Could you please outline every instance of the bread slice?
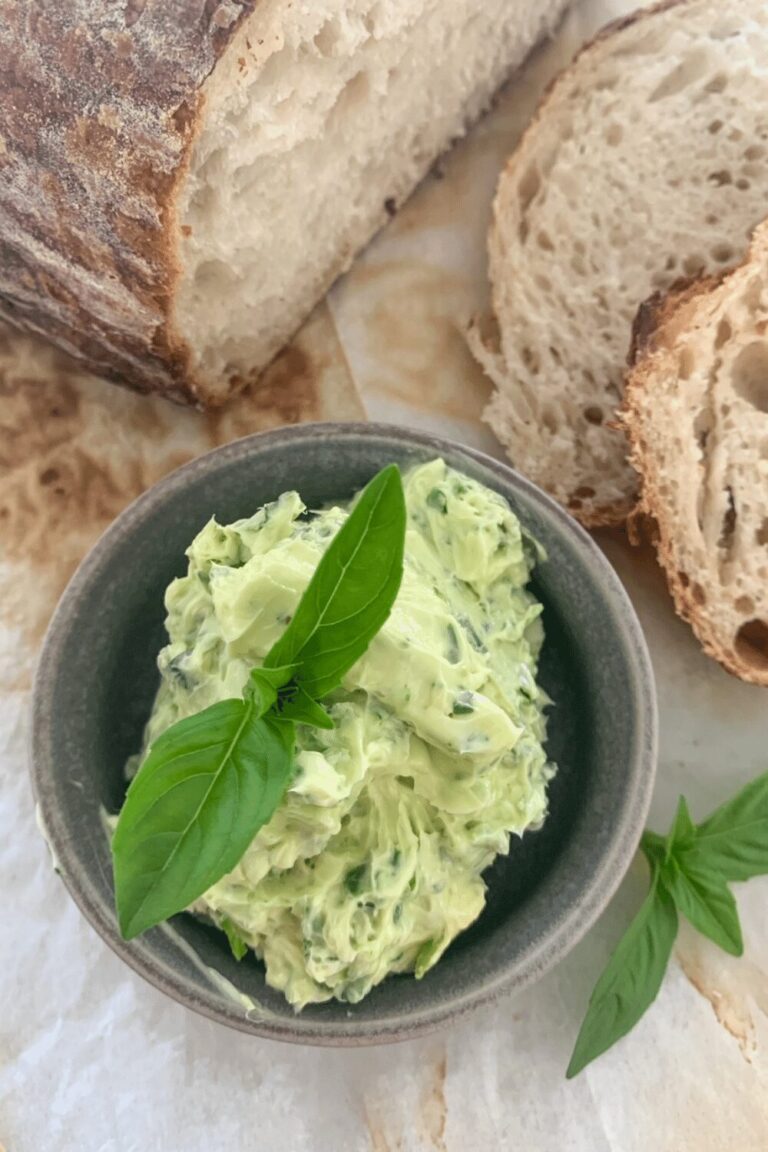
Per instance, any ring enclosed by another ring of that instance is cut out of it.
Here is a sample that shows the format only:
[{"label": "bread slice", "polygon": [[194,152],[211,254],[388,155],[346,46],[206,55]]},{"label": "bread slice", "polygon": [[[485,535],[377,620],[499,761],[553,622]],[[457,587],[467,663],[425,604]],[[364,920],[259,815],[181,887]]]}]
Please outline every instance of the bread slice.
[{"label": "bread slice", "polygon": [[653,299],[639,311],[635,332],[635,363],[628,375],[621,419],[631,442],[631,460],[642,481],[637,516],[652,516],[656,526],[656,547],[679,613],[688,621],[707,652],[740,678],[768,686],[768,223],[759,228],[744,264],[721,277],[703,278],[667,296]]},{"label": "bread slice", "polygon": [[768,6],[764,0],[684,0],[660,5],[607,28],[556,82],[500,179],[489,237],[490,273],[498,340],[473,329],[470,342],[498,389],[485,414],[516,465],[590,525],[621,523],[635,502],[636,478],[626,459],[624,438],[610,425],[620,397],[633,319],[639,305],[655,290],[666,289],[679,277],[722,268],[743,257],[752,229],[765,214],[768,195]]},{"label": "bread slice", "polygon": [[53,339],[99,374],[108,374],[136,388],[203,405],[219,404],[256,375],[292,334],[335,278],[416,185],[442,151],[479,115],[503,80],[556,21],[569,0],[311,0],[173,0],[76,0],[39,6],[32,19],[28,0],[3,0],[0,28],[0,314]]}]

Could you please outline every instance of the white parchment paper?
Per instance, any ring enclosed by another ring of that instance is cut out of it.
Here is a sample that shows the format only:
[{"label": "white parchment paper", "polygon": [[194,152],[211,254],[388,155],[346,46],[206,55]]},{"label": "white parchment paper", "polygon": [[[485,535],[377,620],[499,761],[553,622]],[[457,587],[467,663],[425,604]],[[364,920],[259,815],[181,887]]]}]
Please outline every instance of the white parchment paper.
[{"label": "white parchment paper", "polygon": [[[465,351],[460,328],[486,298],[484,236],[497,173],[553,73],[600,24],[630,7],[619,0],[590,0],[578,6],[552,43],[538,53],[492,113],[448,159],[357,263],[291,351],[271,394],[244,398],[234,415],[211,421],[65,374],[25,343],[5,348],[5,397],[26,405],[15,425],[2,409],[4,443],[20,450],[4,491],[10,506],[0,577],[0,773],[0,1147],[9,1152],[469,1152],[763,1152],[768,1146],[768,882],[754,881],[736,890],[747,944],[744,958],[732,959],[683,929],[660,999],[630,1037],[569,1084],[563,1075],[592,984],[642,894],[646,875],[638,860],[600,923],[559,968],[522,996],[504,1001],[429,1039],[388,1048],[339,1052],[296,1048],[234,1034],[173,1004],[127,969],[85,923],[59,882],[35,823],[26,769],[29,675],[54,595],[87,545],[133,495],[181,460],[236,435],[286,419],[369,416],[429,428],[500,453],[480,418],[489,387]],[[686,626],[676,619],[653,558],[607,533],[601,541],[636,603],[651,646],[661,706],[661,757],[650,825],[665,830],[681,790],[698,818],[768,764],[768,699],[764,691],[737,682],[703,656]],[[281,387],[291,377],[290,411]]]}]

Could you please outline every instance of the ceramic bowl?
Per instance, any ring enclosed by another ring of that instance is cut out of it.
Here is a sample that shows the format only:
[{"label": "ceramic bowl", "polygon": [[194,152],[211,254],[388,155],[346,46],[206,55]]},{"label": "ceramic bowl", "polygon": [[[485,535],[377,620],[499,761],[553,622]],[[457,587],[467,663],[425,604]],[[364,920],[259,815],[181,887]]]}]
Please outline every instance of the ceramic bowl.
[{"label": "ceramic bowl", "polygon": [[[648,808],[655,768],[657,725],[652,671],[639,623],[618,578],[591,539],[558,505],[506,466],[472,450],[435,437],[390,426],[329,424],[288,428],[239,440],[179,469],[132,504],[104,534],[72,579],[53,618],[43,650],[34,692],[32,772],[40,822],[62,879],[86,917],[116,953],[150,982],[187,1007],[245,1032],[301,1043],[366,1044],[414,1037],[499,995],[526,987],[562,958],[588,930],[613,894],[635,851]],[[331,1002],[295,1013],[279,993],[266,985],[263,966],[252,956],[237,964],[222,933],[186,914],[127,943],[117,934],[110,853],[102,815],[118,811],[125,791],[124,763],[138,749],[157,683],[156,657],[164,641],[163,592],[171,579],[185,571],[185,548],[212,514],[224,523],[245,516],[286,489],[296,488],[310,507],[349,497],[389,461],[407,465],[438,456],[503,495],[549,554],[536,573],[535,590],[544,605],[545,640],[539,678],[555,702],[550,714],[548,750],[559,769],[550,789],[550,813],[542,829],[519,840],[486,873],[488,893],[485,911],[420,982],[410,976],[390,977],[357,1006]]]}]

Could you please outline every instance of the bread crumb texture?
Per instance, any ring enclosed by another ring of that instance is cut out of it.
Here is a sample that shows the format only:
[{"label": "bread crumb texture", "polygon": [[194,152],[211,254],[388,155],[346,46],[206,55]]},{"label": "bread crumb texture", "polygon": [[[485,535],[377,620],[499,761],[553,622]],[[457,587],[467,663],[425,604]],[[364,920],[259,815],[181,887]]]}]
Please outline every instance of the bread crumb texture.
[{"label": "bread crumb texture", "polygon": [[689,621],[705,650],[726,668],[751,683],[768,685],[768,226],[760,225],[746,260],[738,268],[717,278],[705,278],[649,303],[644,310],[643,338],[628,376],[621,420],[631,443],[631,460],[640,478],[640,496],[636,516],[653,518],[657,529],[656,548],[679,614]]},{"label": "bread crumb texture", "polygon": [[754,227],[764,217],[768,184],[768,7],[763,0],[684,0],[647,10],[607,28],[557,80],[500,179],[489,237],[490,270],[497,335],[486,338],[477,326],[470,333],[470,343],[497,387],[485,416],[506,447],[512,462],[590,526],[622,523],[636,502],[636,475],[627,460],[626,441],[615,425],[634,316],[644,299],[682,278],[717,272],[743,258]]}]

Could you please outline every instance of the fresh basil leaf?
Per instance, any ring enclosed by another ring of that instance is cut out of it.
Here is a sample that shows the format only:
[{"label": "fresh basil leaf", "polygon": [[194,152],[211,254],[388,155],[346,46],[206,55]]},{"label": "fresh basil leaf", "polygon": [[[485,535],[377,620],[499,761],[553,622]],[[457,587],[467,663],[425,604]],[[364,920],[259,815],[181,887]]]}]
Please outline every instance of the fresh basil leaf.
[{"label": "fresh basil leaf", "polygon": [[241,935],[236,927],[229,917],[223,916],[219,918],[218,924],[219,928],[225,932],[231,950],[234,957],[238,962],[242,960],[247,953],[248,949],[248,945]]},{"label": "fresh basil leaf", "polygon": [[660,866],[668,862],[673,852],[689,846],[695,837],[696,830],[690,816],[685,797],[680,796],[674,822],[668,835],[664,837],[648,830],[643,833],[640,846],[653,870],[656,866]]},{"label": "fresh basil leaf", "polygon": [[588,1010],[577,1039],[566,1075],[571,1078],[631,1030],[654,1000],[660,988],[677,931],[678,919],[673,901],[659,882],[656,871],[650,892],[616,949],[599,979],[590,999]]},{"label": "fresh basil leaf", "polygon": [[293,668],[255,668],[251,670],[243,694],[244,700],[253,702],[257,716],[265,715],[277,702],[279,692],[291,679]]},{"label": "fresh basil leaf", "polygon": [[287,698],[280,708],[280,715],[296,723],[301,723],[324,729],[334,729],[334,721],[324,708],[307,694],[302,687],[298,686],[295,692]]},{"label": "fresh basil leaf", "polygon": [[362,655],[389,615],[402,579],[406,513],[401,477],[396,464],[379,472],[363,491],[353,509],[325,552],[286,630],[267,655],[264,667],[296,665],[294,678],[313,699],[319,699],[337,687],[345,674]]},{"label": "fresh basil leaf", "polygon": [[738,956],[743,953],[743,941],[736,903],[725,882],[718,876],[684,863],[673,857],[661,872],[661,881],[673,899],[679,913],[685,916],[694,928],[707,937],[729,954]]},{"label": "fresh basil leaf", "polygon": [[768,872],[768,773],[764,773],[738,792],[731,800],[726,802],[698,826],[695,841],[685,854],[692,867],[703,867],[709,872],[715,872],[725,881],[743,881]]},{"label": "fresh basil leaf", "polygon": [[184,909],[237,864],[257,831],[272,816],[290,778],[294,740],[293,724],[268,716],[258,718],[253,700],[225,700],[173,725],[155,742],[128,790],[112,842],[118,916],[122,937],[129,939]]},{"label": "fresh basil leaf", "polygon": [[678,802],[678,806],[673,824],[665,844],[665,860],[669,861],[672,854],[688,847],[692,844],[696,835],[696,830],[690,815],[685,797],[681,795]]},{"label": "fresh basil leaf", "polygon": [[646,857],[653,873],[658,866],[659,868],[666,858],[666,842],[665,838],[648,830],[642,833],[640,845],[642,851]]},{"label": "fresh basil leaf", "polygon": [[243,701],[252,704],[255,716],[263,716],[274,706],[278,697],[278,687],[273,684],[269,678],[262,675],[261,669],[255,667],[250,673],[243,691]]}]

